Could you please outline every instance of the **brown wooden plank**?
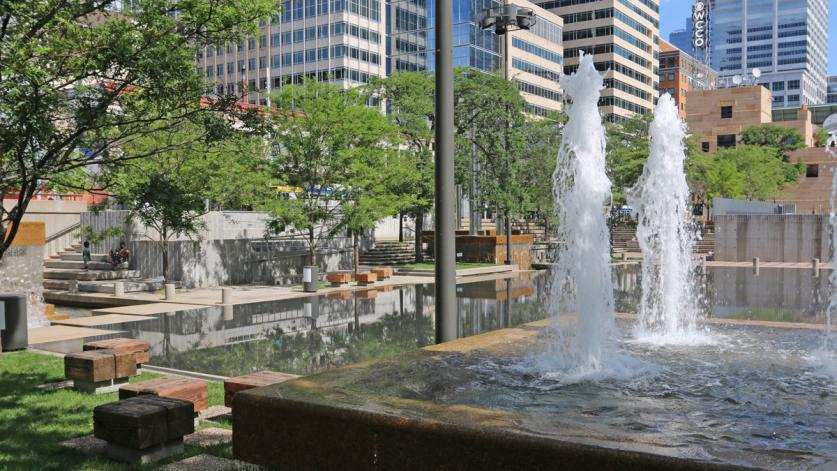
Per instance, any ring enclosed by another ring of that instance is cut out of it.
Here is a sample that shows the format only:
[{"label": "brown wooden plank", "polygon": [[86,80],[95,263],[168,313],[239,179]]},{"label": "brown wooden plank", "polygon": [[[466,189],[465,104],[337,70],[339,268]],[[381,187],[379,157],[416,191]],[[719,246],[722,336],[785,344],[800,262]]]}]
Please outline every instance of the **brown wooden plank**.
[{"label": "brown wooden plank", "polygon": [[108,442],[139,450],[147,448],[164,443],[168,441],[167,418],[167,412],[164,407],[139,401],[118,401],[95,407],[93,416],[95,436]]},{"label": "brown wooden plank", "polygon": [[64,359],[65,369],[65,378],[90,382],[97,382],[110,380],[115,378],[116,371],[113,351],[108,350],[97,350],[93,351],[72,353],[65,355]]},{"label": "brown wooden plank", "polygon": [[150,359],[150,344],[146,341],[127,338],[114,338],[116,339],[101,340],[84,343],[84,351],[100,349],[110,349],[119,352],[127,352],[135,354],[137,364],[147,363]]},{"label": "brown wooden plank", "polygon": [[165,397],[190,401],[194,406],[194,412],[198,412],[208,407],[208,389],[206,383],[199,380],[187,378],[165,377],[155,379],[122,386],[119,391],[119,395],[120,399],[131,397],[143,394],[150,394]]},{"label": "brown wooden plank", "polygon": [[299,377],[296,375],[265,370],[236,377],[228,378],[224,381],[225,397],[225,404],[228,408],[232,406],[232,399],[237,392],[254,388],[266,386],[282,382]]},{"label": "brown wooden plank", "polygon": [[113,351],[115,370],[115,378],[124,378],[137,375],[137,363],[135,354],[130,352],[117,352]]}]

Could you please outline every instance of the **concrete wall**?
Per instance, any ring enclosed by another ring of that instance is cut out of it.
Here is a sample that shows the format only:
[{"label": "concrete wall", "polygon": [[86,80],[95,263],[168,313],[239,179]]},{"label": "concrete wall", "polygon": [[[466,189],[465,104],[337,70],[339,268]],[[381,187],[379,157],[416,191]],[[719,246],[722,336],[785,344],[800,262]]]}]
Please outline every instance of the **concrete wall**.
[{"label": "concrete wall", "polygon": [[830,260],[830,229],[827,216],[815,215],[728,215],[715,217],[715,259],[722,261],[747,261],[757,257],[766,262],[807,262],[815,258],[825,261]]},{"label": "concrete wall", "polygon": [[[264,213],[246,212],[211,212],[204,216],[204,228],[194,241],[182,236],[171,240],[168,247],[171,279],[179,281],[186,287],[210,287],[234,284],[282,284],[295,283],[301,280],[302,267],[308,264],[307,244],[303,240],[286,237],[268,240],[264,238],[268,216]],[[96,214],[90,212],[82,214],[82,224],[91,226],[95,232],[101,232],[110,227],[121,227],[129,236],[109,238],[92,246],[93,253],[106,253],[118,245],[120,241],[126,241],[133,255],[130,268],[139,271],[142,277],[151,278],[162,276],[162,255],[156,232],[128,220],[128,211],[106,211]],[[353,263],[352,240],[347,237],[339,237],[321,245],[318,252],[318,264],[322,272],[351,268]]]},{"label": "concrete wall", "polygon": [[[80,215],[87,210],[88,206],[86,202],[78,201],[52,200],[32,200],[29,204],[23,219],[24,222],[43,222],[45,226],[45,232],[47,240],[54,239],[46,244],[43,256],[48,257],[55,254],[76,242],[77,238],[75,231],[66,231],[80,223]],[[10,209],[16,206],[17,200],[3,199],[3,208]],[[65,233],[59,237],[55,235]]]}]

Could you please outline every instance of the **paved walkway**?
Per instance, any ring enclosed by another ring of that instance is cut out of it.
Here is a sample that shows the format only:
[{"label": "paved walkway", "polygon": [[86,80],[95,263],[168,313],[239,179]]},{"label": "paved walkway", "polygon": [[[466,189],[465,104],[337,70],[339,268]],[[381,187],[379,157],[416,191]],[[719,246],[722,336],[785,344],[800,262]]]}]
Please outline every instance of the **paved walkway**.
[{"label": "paved walkway", "polygon": [[[812,269],[812,262],[760,262],[760,268],[783,268],[806,269]],[[709,267],[753,267],[753,261],[707,261],[706,264]],[[831,263],[820,263],[820,269],[831,269]]]}]

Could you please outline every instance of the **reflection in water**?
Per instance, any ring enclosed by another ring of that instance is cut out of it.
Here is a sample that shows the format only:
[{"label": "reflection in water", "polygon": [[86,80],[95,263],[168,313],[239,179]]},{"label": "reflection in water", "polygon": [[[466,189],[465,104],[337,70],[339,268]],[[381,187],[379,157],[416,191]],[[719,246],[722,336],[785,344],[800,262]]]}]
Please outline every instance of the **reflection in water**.
[{"label": "reflection in water", "polygon": [[[150,316],[144,321],[103,327],[149,341],[152,346],[152,364],[225,376],[236,375],[263,369],[300,374],[308,374],[344,365],[411,351],[434,342],[434,291],[430,284],[352,292],[346,291],[299,299],[182,311],[164,316]],[[762,269],[757,277],[745,268],[711,268],[698,287],[705,304],[702,309],[712,317],[822,323],[829,295],[827,276],[813,277],[808,269]],[[458,285],[459,336],[468,336],[548,318],[548,277],[545,272],[530,272],[511,278]],[[637,313],[641,300],[641,270],[637,264],[614,269],[613,281],[615,305],[618,312]]]}]

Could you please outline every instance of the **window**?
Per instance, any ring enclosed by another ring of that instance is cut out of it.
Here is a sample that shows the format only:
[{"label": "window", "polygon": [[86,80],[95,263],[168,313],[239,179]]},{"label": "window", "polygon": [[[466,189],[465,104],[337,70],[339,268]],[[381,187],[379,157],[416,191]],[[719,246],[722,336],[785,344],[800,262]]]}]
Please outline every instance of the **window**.
[{"label": "window", "polygon": [[266,48],[267,46],[267,35],[261,35],[260,38],[260,47],[262,48]]},{"label": "window", "polygon": [[810,164],[806,166],[806,177],[809,178],[817,178],[819,175],[819,166],[816,164]]},{"label": "window", "polygon": [[719,135],[717,138],[717,148],[731,148],[736,146],[736,135]]},{"label": "window", "polygon": [[772,90],[775,91],[784,91],[785,87],[785,83],[783,82],[773,82],[772,85]]},{"label": "window", "polygon": [[722,106],[721,109],[721,119],[728,119],[732,118],[733,114],[733,107],[731,106]]},{"label": "window", "polygon": [[709,152],[710,148],[710,143],[707,141],[703,142],[702,141],[701,148],[704,153],[705,152]]},{"label": "window", "polygon": [[668,73],[668,80],[675,80],[675,75],[674,73],[670,73],[669,75]]},{"label": "window", "polygon": [[256,58],[250,58],[248,61],[248,70],[252,71],[255,70],[256,70]]},{"label": "window", "polygon": [[787,89],[790,90],[799,90],[800,88],[800,80],[789,80],[787,83]]},{"label": "window", "polygon": [[254,37],[250,37],[248,41],[248,49],[251,50],[256,48],[256,40]]}]

